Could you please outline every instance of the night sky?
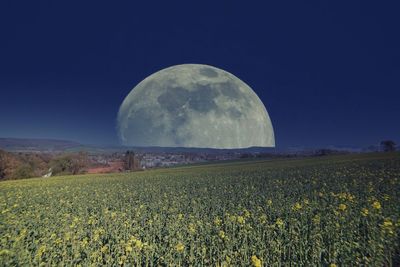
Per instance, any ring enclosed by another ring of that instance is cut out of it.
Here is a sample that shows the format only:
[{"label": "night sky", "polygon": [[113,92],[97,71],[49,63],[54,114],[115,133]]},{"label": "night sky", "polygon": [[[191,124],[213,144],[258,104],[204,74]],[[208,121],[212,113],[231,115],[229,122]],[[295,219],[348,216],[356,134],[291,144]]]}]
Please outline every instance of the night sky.
[{"label": "night sky", "polygon": [[394,1],[305,1],[229,1],[0,1],[0,137],[49,138],[73,140],[91,144],[117,144],[116,119],[120,104],[133,87],[147,76],[163,68],[177,64],[192,63],[212,65],[230,72],[246,82],[258,95],[268,110],[274,127],[277,147],[304,146],[366,146],[379,143],[382,139],[392,139],[400,143],[400,5]]}]

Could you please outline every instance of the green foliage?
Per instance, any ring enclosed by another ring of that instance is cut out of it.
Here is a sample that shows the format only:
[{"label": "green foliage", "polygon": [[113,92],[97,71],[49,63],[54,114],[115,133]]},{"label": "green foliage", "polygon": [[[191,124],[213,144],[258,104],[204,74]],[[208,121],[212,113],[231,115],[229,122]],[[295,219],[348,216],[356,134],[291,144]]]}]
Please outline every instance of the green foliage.
[{"label": "green foliage", "polygon": [[43,175],[44,171],[48,169],[48,160],[50,156],[44,154],[30,153],[12,153],[0,150],[0,179],[19,179],[24,178],[37,177]]},{"label": "green foliage", "polygon": [[16,169],[13,174],[13,178],[15,179],[19,179],[30,178],[35,176],[34,171],[34,169],[32,165],[28,163],[24,163],[26,164],[19,165]]},{"label": "green foliage", "polygon": [[58,175],[75,174],[73,175],[83,173],[85,168],[87,165],[87,154],[82,152],[76,154],[72,154],[62,155],[51,160],[50,164],[49,164],[52,170],[53,174]]},{"label": "green foliage", "polygon": [[136,266],[292,266],[398,266],[400,226],[400,156],[391,154],[383,154],[375,156],[340,156],[298,160],[251,161],[108,175],[92,175],[0,182],[0,266],[26,265],[65,266],[115,266],[119,265]]}]

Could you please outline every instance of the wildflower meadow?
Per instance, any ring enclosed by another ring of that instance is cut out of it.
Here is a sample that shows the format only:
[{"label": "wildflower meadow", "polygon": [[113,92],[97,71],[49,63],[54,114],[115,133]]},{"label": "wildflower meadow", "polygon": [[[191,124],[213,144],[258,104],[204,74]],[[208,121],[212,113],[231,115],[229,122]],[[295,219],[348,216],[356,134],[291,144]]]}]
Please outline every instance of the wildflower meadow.
[{"label": "wildflower meadow", "polygon": [[400,206],[400,154],[380,154],[333,156],[303,159],[251,160],[117,174],[71,176],[0,182],[0,266],[30,265],[49,266],[216,266],[287,266],[291,264],[299,266],[399,266]]}]

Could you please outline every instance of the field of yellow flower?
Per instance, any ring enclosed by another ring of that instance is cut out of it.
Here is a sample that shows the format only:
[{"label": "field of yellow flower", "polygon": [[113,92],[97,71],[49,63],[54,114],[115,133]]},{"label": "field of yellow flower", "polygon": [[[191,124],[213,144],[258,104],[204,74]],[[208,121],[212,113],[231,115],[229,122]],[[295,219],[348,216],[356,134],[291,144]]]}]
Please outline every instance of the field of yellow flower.
[{"label": "field of yellow flower", "polygon": [[158,266],[182,265],[207,266],[276,266],[294,263],[300,266],[395,266],[400,264],[399,254],[400,220],[400,154],[372,154],[368,155],[322,157],[317,159],[253,161],[195,166],[110,175],[89,175],[0,182],[0,266],[27,265]]}]

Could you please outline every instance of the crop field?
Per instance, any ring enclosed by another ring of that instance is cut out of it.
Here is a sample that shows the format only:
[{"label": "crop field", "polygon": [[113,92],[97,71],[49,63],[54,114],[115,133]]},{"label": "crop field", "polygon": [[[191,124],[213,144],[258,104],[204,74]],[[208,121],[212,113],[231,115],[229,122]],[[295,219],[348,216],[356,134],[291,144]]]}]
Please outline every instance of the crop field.
[{"label": "crop field", "polygon": [[204,165],[119,174],[71,176],[0,182],[0,266],[26,265],[137,266],[285,266],[293,265],[302,266],[399,266],[400,208],[400,154],[380,154],[336,156],[319,158],[263,161],[250,161]]}]

